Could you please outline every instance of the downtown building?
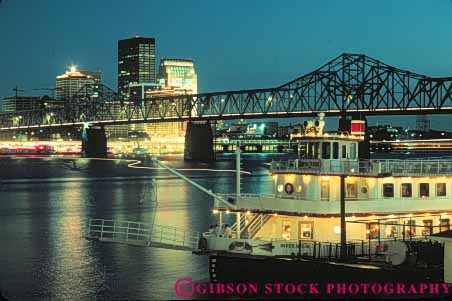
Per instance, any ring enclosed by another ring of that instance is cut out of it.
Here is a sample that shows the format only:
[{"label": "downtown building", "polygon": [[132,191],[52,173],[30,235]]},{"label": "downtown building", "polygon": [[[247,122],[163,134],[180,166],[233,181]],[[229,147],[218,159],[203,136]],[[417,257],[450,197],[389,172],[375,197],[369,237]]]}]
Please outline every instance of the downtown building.
[{"label": "downtown building", "polygon": [[[168,59],[162,58],[160,62],[157,80],[161,88],[157,90],[147,92],[145,96],[147,99],[152,98],[157,98],[156,102],[159,107],[159,110],[163,110],[169,113],[169,115],[176,116],[176,110],[181,111],[185,105],[182,100],[169,101],[160,98],[166,96],[173,96],[191,94],[197,94],[197,76],[193,61],[185,59]],[[145,128],[147,134],[152,137],[181,137],[185,135],[186,129],[186,122],[165,122],[163,123],[147,124]],[[158,109],[151,110],[153,117],[158,117]],[[189,112],[184,113],[189,114]]]},{"label": "downtown building", "polygon": [[[118,41],[118,69],[117,78],[118,94],[122,102],[143,100],[146,91],[158,89],[156,82],[156,74],[155,70],[156,58],[155,51],[156,53],[155,39],[151,38],[135,36],[131,38]],[[140,136],[144,135],[144,124],[132,124],[130,125],[125,125],[111,126],[107,127],[107,134],[112,137],[123,138],[130,136]]]},{"label": "downtown building", "polygon": [[90,95],[86,95],[93,99],[98,96],[96,89],[98,89],[101,82],[101,71],[78,71],[75,66],[71,66],[65,73],[56,77],[56,89],[55,96],[56,100],[63,101],[68,100],[78,93],[83,93],[82,88],[86,87],[90,87]]},{"label": "downtown building", "polygon": [[38,96],[7,96],[3,98],[2,105],[2,112],[12,112],[28,110],[41,109],[43,104],[42,99],[42,97]]},{"label": "downtown building", "polygon": [[155,44],[155,38],[137,37],[139,36],[128,39],[120,40],[118,42],[118,76],[117,80],[118,88],[118,92],[122,100],[129,100],[133,95],[132,91],[140,90],[139,84],[152,84],[156,82],[156,74],[155,70],[156,58],[155,53],[156,49]]}]

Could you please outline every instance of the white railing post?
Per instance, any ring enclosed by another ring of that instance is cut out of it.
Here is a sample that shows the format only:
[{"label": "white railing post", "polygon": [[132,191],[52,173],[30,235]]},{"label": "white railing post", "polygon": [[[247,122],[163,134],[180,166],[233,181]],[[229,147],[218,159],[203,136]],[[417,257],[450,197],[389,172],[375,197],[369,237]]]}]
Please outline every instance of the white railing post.
[{"label": "white railing post", "polygon": [[129,232],[130,222],[127,222],[126,235],[126,241],[128,241],[129,237]]},{"label": "white railing post", "polygon": [[102,241],[103,236],[104,222],[103,218],[102,220],[101,229],[101,233],[100,238]]},{"label": "white railing post", "polygon": [[112,232],[112,238],[114,239],[116,235],[116,220],[114,220],[113,223],[113,232],[112,230],[113,234]]},{"label": "white railing post", "polygon": [[91,232],[92,218],[89,219],[88,230],[88,237],[92,236],[91,235]]}]

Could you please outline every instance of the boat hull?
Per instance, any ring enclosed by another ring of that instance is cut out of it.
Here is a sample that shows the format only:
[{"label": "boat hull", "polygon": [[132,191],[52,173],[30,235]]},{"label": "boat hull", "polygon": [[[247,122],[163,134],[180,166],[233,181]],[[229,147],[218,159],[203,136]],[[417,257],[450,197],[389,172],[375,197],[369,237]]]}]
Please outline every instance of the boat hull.
[{"label": "boat hull", "polygon": [[[333,291],[327,293],[327,286],[340,283],[351,284],[386,284],[390,283],[395,285],[400,284],[406,285],[407,289],[411,285],[417,285],[431,283],[441,283],[443,279],[443,269],[439,267],[426,269],[409,266],[403,266],[394,268],[384,268],[366,264],[347,264],[324,261],[307,260],[295,258],[255,258],[225,254],[209,256],[210,274],[211,282],[226,283],[259,283],[260,288],[269,283],[317,283],[320,288],[319,293],[315,296],[325,298],[350,296],[377,297],[413,298],[413,294],[388,295],[384,293],[372,296],[367,294],[348,294],[336,295]],[[443,297],[449,294],[441,292],[434,297]],[[428,292],[417,296],[432,297]],[[268,295],[265,297],[291,297],[284,295],[275,296]]]}]

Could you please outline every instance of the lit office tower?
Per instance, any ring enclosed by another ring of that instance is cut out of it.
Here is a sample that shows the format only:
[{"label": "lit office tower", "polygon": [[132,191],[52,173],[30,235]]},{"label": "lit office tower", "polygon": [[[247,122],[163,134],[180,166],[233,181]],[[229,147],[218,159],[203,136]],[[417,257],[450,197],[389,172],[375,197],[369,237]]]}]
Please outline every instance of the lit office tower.
[{"label": "lit office tower", "polygon": [[[167,96],[186,94],[197,94],[197,75],[194,66],[193,61],[184,59],[161,59],[157,79],[158,83],[163,87],[160,91],[154,91],[145,93],[147,98]],[[186,122],[171,122],[169,123],[164,123],[148,124],[146,127],[146,131],[150,136],[171,137],[184,135],[186,128]],[[177,103],[161,100],[160,106],[168,106],[167,111],[171,115],[176,115],[176,107],[180,112],[185,105],[180,101]]]},{"label": "lit office tower", "polygon": [[125,100],[129,99],[131,95],[130,89],[130,85],[134,85],[142,83],[155,83],[156,78],[155,73],[155,38],[133,37],[133,38],[121,40],[118,41],[118,91],[120,96]]},{"label": "lit office tower", "polygon": [[86,85],[92,85],[92,95],[88,95],[91,97],[96,97],[96,89],[101,81],[101,75],[100,71],[78,71],[75,66],[71,66],[70,69],[63,74],[56,77],[56,85],[55,98],[58,100],[68,100],[82,89]]},{"label": "lit office tower", "polygon": [[180,90],[186,90],[188,94],[197,94],[197,75],[195,70],[193,61],[184,59],[161,59],[157,78],[159,83],[164,86],[176,88]]}]

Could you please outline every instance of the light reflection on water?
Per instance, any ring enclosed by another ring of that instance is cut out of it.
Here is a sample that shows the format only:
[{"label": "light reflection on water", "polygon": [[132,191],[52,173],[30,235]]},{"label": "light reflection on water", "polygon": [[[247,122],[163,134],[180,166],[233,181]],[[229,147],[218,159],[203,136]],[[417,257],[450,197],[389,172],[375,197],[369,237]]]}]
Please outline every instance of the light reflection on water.
[{"label": "light reflection on water", "polygon": [[[2,158],[0,162],[0,207],[0,289],[4,295],[12,299],[91,299],[100,298],[129,299],[163,299],[174,298],[173,285],[178,278],[188,277],[198,280],[208,279],[207,258],[194,255],[188,252],[95,242],[86,240],[83,236],[89,217],[138,221],[151,223],[155,216],[155,222],[201,232],[213,221],[211,214],[212,199],[183,181],[170,176],[166,171],[132,170],[127,168],[125,163],[111,162],[90,162],[82,159],[77,165],[81,170],[72,170],[62,161],[51,159],[31,159],[13,160]],[[256,160],[244,161],[244,169],[261,176],[243,176],[243,191],[269,193],[273,188],[264,163],[267,158],[260,156]],[[221,193],[234,191],[235,178],[231,173],[184,172],[209,189]],[[99,181],[103,177],[150,176],[159,176],[157,205],[149,196],[143,202],[139,201],[150,182],[146,179]],[[185,163],[181,161],[173,161],[171,166],[224,169],[234,168],[234,162],[218,162],[211,165]],[[43,179],[41,183],[11,183],[13,179],[24,178]],[[63,181],[58,183],[47,182],[45,178],[57,178]],[[89,178],[95,181],[85,181]]]}]

